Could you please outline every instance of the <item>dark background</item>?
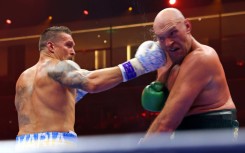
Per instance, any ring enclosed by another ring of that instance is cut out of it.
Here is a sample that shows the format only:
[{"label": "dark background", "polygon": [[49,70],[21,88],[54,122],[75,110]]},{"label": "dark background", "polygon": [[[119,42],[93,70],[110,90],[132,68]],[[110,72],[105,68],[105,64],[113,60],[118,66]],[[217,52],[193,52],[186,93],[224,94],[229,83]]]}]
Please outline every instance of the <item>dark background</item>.
[{"label": "dark background", "polygon": [[[142,15],[150,13],[157,13],[162,9],[169,6],[168,1],[164,0],[68,0],[44,0],[40,1],[32,0],[9,0],[7,1],[0,1],[0,33],[6,34],[9,30],[37,26],[41,24],[51,15],[53,16],[52,24],[61,24],[65,22],[85,21],[107,19],[119,17],[126,15],[125,11],[130,6],[134,7],[131,15]],[[76,119],[75,130],[78,135],[89,135],[140,132],[145,132],[157,114],[143,110],[140,104],[141,92],[145,86],[155,79],[157,72],[152,72],[141,77],[120,85],[107,91],[96,94],[87,94],[76,106]],[[0,140],[9,139],[14,139],[18,131],[17,113],[14,106],[15,84],[20,73],[26,68],[25,63],[25,54],[23,54],[26,48],[20,42],[8,47],[7,63],[8,61],[7,76],[0,76]],[[223,37],[217,40],[210,41],[209,44],[215,48],[221,57],[221,61],[224,67],[226,73],[227,79],[233,99],[236,104],[238,112],[237,113],[241,128],[245,126],[245,100],[244,89],[245,83],[244,48],[239,50],[243,56],[239,61],[233,57],[225,57],[221,56],[223,52],[219,46],[220,42],[225,43],[227,37]],[[212,4],[215,0],[183,0],[175,5],[180,9],[193,9],[208,6]],[[218,1],[223,5],[229,5],[243,0],[222,0]],[[237,36],[231,37],[244,40],[245,34],[244,30]],[[8,25],[4,24],[6,19],[11,19],[14,24]],[[88,16],[83,15],[81,11],[85,9],[89,11]],[[234,24],[238,24],[244,21],[238,21]],[[243,5],[243,11],[245,10]]]}]

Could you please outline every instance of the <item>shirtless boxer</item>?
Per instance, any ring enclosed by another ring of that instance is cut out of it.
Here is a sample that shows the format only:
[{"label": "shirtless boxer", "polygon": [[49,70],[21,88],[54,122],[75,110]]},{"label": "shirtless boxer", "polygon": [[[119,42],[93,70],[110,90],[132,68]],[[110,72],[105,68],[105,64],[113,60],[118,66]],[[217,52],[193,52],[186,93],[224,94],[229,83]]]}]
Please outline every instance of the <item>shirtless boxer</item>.
[{"label": "shirtless boxer", "polygon": [[80,100],[87,92],[94,93],[109,89],[121,83],[137,77],[146,73],[156,70],[165,63],[165,55],[157,43],[152,41],[146,41],[139,46],[136,57],[126,62],[114,67],[96,70],[94,71],[88,71],[80,68],[76,63],[71,60],[75,55],[74,47],[75,43],[73,39],[69,28],[62,26],[55,26],[47,29],[41,34],[39,42],[39,48],[40,54],[39,61],[33,66],[24,71],[17,80],[16,87],[15,104],[18,115],[19,131],[16,140],[20,145],[25,144],[35,146],[51,146],[57,144],[71,144],[75,141],[77,136],[74,131],[75,117],[75,102]]},{"label": "shirtless boxer", "polygon": [[[236,119],[236,108],[231,96],[223,68],[215,50],[209,46],[200,43],[191,35],[191,24],[183,15],[180,11],[174,8],[166,8],[158,13],[154,20],[153,27],[154,32],[163,50],[165,50],[168,58],[166,65],[158,70],[157,82],[161,82],[168,89],[169,93],[165,93],[154,86],[159,86],[159,84],[155,82],[148,86],[144,91],[142,95],[142,99],[143,107],[151,111],[160,111],[160,112],[151,125],[145,137],[146,138],[154,134],[162,132],[168,133],[172,133],[176,130],[195,130],[225,128],[233,129],[236,133],[238,129],[238,122]],[[152,95],[160,97],[157,102],[155,97],[154,101],[150,102],[150,97],[154,97]],[[165,94],[161,97],[157,93]],[[153,91],[153,89],[158,89],[158,91]],[[144,101],[146,96],[148,101]],[[162,106],[160,108],[155,106]],[[166,99],[166,103],[163,99]]]}]

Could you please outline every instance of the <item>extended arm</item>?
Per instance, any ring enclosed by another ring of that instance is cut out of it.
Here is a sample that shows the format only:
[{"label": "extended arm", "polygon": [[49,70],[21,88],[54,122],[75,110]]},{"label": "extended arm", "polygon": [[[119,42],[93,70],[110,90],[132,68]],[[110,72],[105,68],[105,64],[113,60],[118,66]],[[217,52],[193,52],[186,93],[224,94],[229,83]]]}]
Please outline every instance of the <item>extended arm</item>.
[{"label": "extended arm", "polygon": [[75,62],[69,60],[66,60],[58,62],[56,66],[48,72],[49,76],[62,84],[72,88],[78,88],[86,91],[92,93],[103,91],[113,87],[122,82],[122,77],[120,69],[116,66],[117,67],[108,68],[92,71],[85,70],[80,68]]},{"label": "extended arm", "polygon": [[170,57],[169,58],[169,54],[167,52],[165,53],[166,57],[167,61],[166,59],[166,64],[158,69],[157,70],[157,76],[156,81],[158,82],[162,82],[160,83],[166,84],[167,79],[171,69],[173,67],[173,63]]},{"label": "extended arm", "polygon": [[132,79],[149,72],[156,70],[164,64],[166,60],[165,55],[163,51],[156,42],[150,41],[146,41],[140,45],[137,51],[135,58],[131,59],[126,62],[114,67],[101,69],[93,71],[89,71],[81,69],[75,62],[69,60],[63,61],[58,62],[56,66],[48,72],[49,76],[59,82],[63,84],[72,88],[79,88],[91,93],[103,91],[111,88],[117,85],[123,81],[125,82]]}]

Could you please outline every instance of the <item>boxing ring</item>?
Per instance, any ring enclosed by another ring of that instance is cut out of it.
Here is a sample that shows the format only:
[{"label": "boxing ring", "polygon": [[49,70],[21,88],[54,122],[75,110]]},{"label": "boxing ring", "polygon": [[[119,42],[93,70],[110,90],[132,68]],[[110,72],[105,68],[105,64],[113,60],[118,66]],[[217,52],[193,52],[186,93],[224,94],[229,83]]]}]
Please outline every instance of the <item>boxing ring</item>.
[{"label": "boxing ring", "polygon": [[85,136],[79,136],[76,145],[72,146],[63,146],[47,148],[36,148],[32,149],[28,148],[22,148],[22,150],[16,149],[15,145],[15,141],[0,141],[0,152],[28,152],[37,153],[41,152],[50,153],[111,153],[157,153],[161,152],[168,153],[211,153],[215,152],[226,153],[245,153],[245,129],[240,129],[238,137],[234,138],[232,135],[232,139],[230,133],[224,130],[201,131],[179,132],[175,134],[175,138],[168,140],[166,134],[162,134],[156,135],[143,143],[138,143],[140,139],[145,135],[143,133],[112,135]]}]

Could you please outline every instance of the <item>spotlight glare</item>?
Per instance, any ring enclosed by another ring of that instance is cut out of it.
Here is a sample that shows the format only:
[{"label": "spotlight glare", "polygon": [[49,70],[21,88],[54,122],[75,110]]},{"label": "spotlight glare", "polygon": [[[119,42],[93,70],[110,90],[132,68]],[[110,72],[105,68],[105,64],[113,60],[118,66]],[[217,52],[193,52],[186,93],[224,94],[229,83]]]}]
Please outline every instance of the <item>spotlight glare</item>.
[{"label": "spotlight glare", "polygon": [[6,19],[6,24],[11,24],[13,22],[9,19]]},{"label": "spotlight glare", "polygon": [[129,7],[128,10],[129,11],[131,12],[133,9],[132,7]]},{"label": "spotlight glare", "polygon": [[84,10],[83,13],[84,15],[88,15],[89,14],[88,10]]},{"label": "spotlight glare", "polygon": [[176,2],[176,0],[169,0],[169,3],[170,5],[174,5]]},{"label": "spotlight glare", "polygon": [[49,15],[48,20],[52,20],[53,18],[54,17],[50,16]]}]

